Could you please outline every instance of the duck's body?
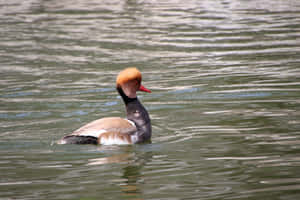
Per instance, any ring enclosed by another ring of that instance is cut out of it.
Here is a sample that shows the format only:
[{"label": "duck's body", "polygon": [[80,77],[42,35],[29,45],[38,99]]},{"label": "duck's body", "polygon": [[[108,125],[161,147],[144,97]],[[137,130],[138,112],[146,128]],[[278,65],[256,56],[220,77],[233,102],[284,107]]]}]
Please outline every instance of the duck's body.
[{"label": "duck's body", "polygon": [[102,144],[106,145],[119,144],[132,144],[145,142],[150,140],[151,136],[151,123],[150,118],[148,113],[144,107],[140,102],[136,96],[136,91],[140,90],[141,91],[149,92],[151,91],[145,88],[141,85],[141,75],[139,71],[135,68],[128,68],[119,73],[117,80],[117,89],[123,100],[125,104],[127,117],[126,119],[118,117],[112,117],[102,118],[91,122],[76,130],[72,133],[62,138],[58,143],[65,144]]}]

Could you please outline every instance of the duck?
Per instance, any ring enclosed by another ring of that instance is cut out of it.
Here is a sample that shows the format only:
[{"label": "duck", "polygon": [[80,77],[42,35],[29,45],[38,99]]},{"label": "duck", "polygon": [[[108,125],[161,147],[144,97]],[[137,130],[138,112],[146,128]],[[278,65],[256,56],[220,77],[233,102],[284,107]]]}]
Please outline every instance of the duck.
[{"label": "duck", "polygon": [[131,67],[123,70],[119,73],[116,79],[116,89],[124,102],[126,110],[126,118],[118,117],[106,117],[95,120],[81,127],[70,134],[66,135],[57,142],[60,144],[79,144],[122,145],[126,145],[149,142],[151,139],[152,130],[150,117],[147,111],[138,98],[136,93],[139,91],[150,93],[152,92],[141,84],[142,80],[141,72],[135,67]]}]

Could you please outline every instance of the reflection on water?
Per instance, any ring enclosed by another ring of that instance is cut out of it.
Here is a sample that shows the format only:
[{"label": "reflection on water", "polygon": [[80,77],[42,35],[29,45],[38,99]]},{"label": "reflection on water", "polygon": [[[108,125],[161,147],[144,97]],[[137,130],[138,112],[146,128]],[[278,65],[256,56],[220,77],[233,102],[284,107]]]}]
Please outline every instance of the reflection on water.
[{"label": "reflection on water", "polygon": [[[300,186],[299,168],[300,120],[299,102],[300,80],[299,58],[300,48],[300,3],[296,0],[242,1],[238,0],[168,1],[137,0],[95,1],[53,1],[33,0],[27,1],[13,0],[8,2],[0,2],[0,148],[1,162],[0,198],[7,199],[218,199],[298,199]],[[110,116],[124,116],[124,107],[114,88],[115,78],[120,70],[130,66],[137,66],[143,73],[143,82],[154,92],[150,94],[140,94],[140,98],[150,113],[153,125],[152,144],[129,146],[95,146],[57,145],[53,142],[93,119]]]},{"label": "reflection on water", "polygon": [[[132,198],[142,199],[142,193],[140,184],[144,182],[141,172],[146,163],[152,157],[152,153],[146,152],[141,155],[137,155],[132,151],[131,147],[124,147],[122,153],[105,157],[95,158],[88,160],[87,166],[98,166],[114,164],[121,164],[125,165],[120,172],[120,178],[114,179],[113,182],[119,185],[121,194],[125,197]],[[114,147],[100,147],[99,149],[100,151],[107,150],[107,148],[116,150],[119,148],[112,146]],[[126,148],[127,153],[123,153]]]},{"label": "reflection on water", "polygon": [[128,158],[133,157],[133,155],[123,154],[119,154],[121,155],[117,155],[108,157],[100,158],[90,159],[88,165],[101,165],[106,164],[117,163],[128,162]]}]

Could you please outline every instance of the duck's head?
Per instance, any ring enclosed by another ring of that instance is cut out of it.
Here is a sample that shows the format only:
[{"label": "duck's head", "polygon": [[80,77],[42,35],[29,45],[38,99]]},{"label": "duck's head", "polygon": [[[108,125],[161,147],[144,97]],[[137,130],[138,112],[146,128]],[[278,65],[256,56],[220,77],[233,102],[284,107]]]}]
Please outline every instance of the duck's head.
[{"label": "duck's head", "polygon": [[127,97],[131,98],[135,98],[136,97],[136,93],[137,91],[141,91],[151,93],[151,91],[143,86],[141,83],[142,81],[142,76],[140,72],[137,68],[131,67],[133,68],[127,68],[121,71],[118,76],[116,80],[116,86],[118,90],[121,89]]}]

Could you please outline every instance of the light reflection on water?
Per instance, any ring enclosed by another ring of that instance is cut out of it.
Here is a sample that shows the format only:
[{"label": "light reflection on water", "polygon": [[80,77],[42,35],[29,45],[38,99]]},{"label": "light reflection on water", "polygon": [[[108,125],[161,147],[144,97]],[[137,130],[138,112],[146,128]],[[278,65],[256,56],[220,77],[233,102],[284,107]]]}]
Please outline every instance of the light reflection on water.
[{"label": "light reflection on water", "polygon": [[[7,199],[112,199],[299,199],[300,182],[299,177],[299,133],[300,127],[299,94],[300,12],[300,4],[297,0],[281,1],[239,1],[235,0],[213,1],[128,1],[43,1],[37,0],[25,1],[0,2],[0,74],[0,148],[1,162],[0,198]],[[152,90],[152,94],[140,94],[140,98],[150,112],[153,125],[152,144],[129,146],[94,146],[56,145],[55,141],[86,123],[95,119],[108,116],[124,116],[123,105],[114,88],[115,78],[119,71],[127,66],[135,66],[142,70],[144,84]]]}]

